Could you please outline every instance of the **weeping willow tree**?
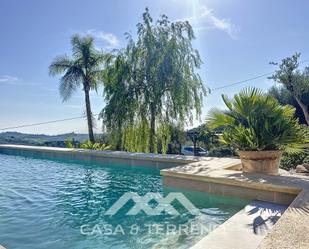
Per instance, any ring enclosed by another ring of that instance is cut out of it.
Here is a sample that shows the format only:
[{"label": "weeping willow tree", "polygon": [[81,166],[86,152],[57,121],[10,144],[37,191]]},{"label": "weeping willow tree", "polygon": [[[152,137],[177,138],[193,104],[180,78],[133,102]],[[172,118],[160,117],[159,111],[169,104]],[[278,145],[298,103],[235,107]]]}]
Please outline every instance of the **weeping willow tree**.
[{"label": "weeping willow tree", "polygon": [[[188,21],[170,22],[164,14],[158,21],[154,22],[147,7],[141,22],[137,24],[137,36],[135,41],[131,35],[127,34],[128,43],[125,49],[116,51],[110,57],[104,71],[105,95],[106,107],[101,111],[101,116],[106,127],[116,138],[116,148],[122,148],[135,151],[139,150],[144,151],[157,152],[159,142],[162,152],[166,152],[171,133],[170,124],[177,122],[182,124],[193,121],[193,109],[199,118],[201,112],[202,98],[207,92],[199,75],[196,71],[200,67],[202,62],[198,52],[192,47],[192,42],[195,37],[191,26]],[[132,145],[139,140],[143,140],[141,144]]]},{"label": "weeping willow tree", "polygon": [[104,95],[107,103],[105,107],[98,116],[103,119],[103,124],[110,135],[111,139],[111,143],[115,149],[120,150],[124,149],[124,144],[123,139],[125,130],[134,124],[135,112],[138,107],[135,90],[130,81],[130,70],[129,59],[127,56],[127,52],[123,50],[108,56],[106,61],[105,70],[103,71],[104,87]]}]

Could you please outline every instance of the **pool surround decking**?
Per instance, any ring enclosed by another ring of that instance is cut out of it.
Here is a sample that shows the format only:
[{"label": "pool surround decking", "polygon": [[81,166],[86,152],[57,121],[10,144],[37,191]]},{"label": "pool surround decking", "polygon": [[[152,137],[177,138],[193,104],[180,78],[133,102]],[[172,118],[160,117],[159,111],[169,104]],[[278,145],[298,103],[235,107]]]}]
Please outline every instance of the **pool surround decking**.
[{"label": "pool surround decking", "polygon": [[[278,176],[247,173],[240,172],[241,163],[239,159],[225,158],[204,158],[175,155],[162,155],[146,153],[131,153],[115,151],[98,151],[79,149],[74,149],[47,147],[16,145],[9,145],[5,144],[0,146],[0,151],[15,151],[36,154],[45,156],[46,155],[57,158],[64,158],[88,161],[100,161],[123,162],[133,165],[144,165],[159,167],[165,185],[175,187],[179,187],[217,194],[257,200],[289,205],[287,209],[275,225],[256,247],[260,249],[294,248],[301,249],[309,248],[309,177],[305,177],[288,175],[278,175]],[[224,223],[212,232],[212,236],[219,231],[228,223]],[[203,243],[204,238],[197,244]],[[243,234],[239,234],[239,240]]]},{"label": "pool surround decking", "polygon": [[[220,165],[220,160],[209,158],[204,161],[194,162],[168,169],[161,170],[161,174],[165,185],[176,187],[181,187],[203,191],[210,193],[231,196],[236,196],[241,198],[254,199],[288,205],[287,209],[275,225],[256,248],[263,249],[305,249],[309,248],[309,177],[291,175],[281,172],[281,175],[269,175],[249,173],[243,173],[240,169],[240,163],[233,166],[228,166]],[[210,233],[220,233],[220,229],[216,229]],[[209,248],[209,244],[202,244],[205,248]],[[230,237],[231,241],[235,235],[231,233]],[[239,245],[237,249],[246,248]],[[221,234],[226,240],[226,234]],[[242,235],[240,233],[238,237],[240,239]],[[247,234],[246,239],[250,238]],[[255,238],[252,232],[252,238]],[[219,249],[225,249],[224,246]],[[224,222],[221,226],[225,226]],[[209,240],[205,239],[205,243]],[[232,248],[228,246],[225,248]]]},{"label": "pool surround decking", "polygon": [[286,210],[287,206],[267,202],[253,201],[241,210],[234,215],[194,245],[191,249],[235,249],[241,248],[252,249],[256,249],[261,242],[265,237],[266,234],[272,229],[276,222]]}]

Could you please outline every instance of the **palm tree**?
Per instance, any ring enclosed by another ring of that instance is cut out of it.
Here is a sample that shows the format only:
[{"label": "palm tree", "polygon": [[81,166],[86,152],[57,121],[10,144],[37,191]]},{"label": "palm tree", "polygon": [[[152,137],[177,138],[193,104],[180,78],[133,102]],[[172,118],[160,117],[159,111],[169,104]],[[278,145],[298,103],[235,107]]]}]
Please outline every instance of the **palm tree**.
[{"label": "palm tree", "polygon": [[284,148],[296,151],[298,145],[302,146],[302,144],[306,143],[308,138],[305,130],[298,124],[298,120],[294,116],[295,109],[289,105],[282,106],[276,99],[269,95],[264,94],[262,90],[255,88],[246,88],[231,99],[224,95],[222,95],[223,100],[228,110],[222,111],[215,109],[211,110],[206,122],[210,128],[225,128],[220,139],[222,143],[230,145],[235,148],[241,150],[253,151],[270,150],[276,150]]},{"label": "palm tree", "polygon": [[103,54],[96,50],[94,46],[93,38],[89,36],[83,37],[77,34],[72,36],[71,40],[72,48],[72,58],[65,55],[56,57],[49,67],[49,73],[51,76],[62,75],[60,80],[59,91],[63,101],[67,101],[78,88],[82,85],[85,96],[86,111],[88,126],[89,139],[93,144],[95,141],[93,131],[93,123],[89,93],[91,89],[97,91],[99,80],[100,68],[103,61]]}]

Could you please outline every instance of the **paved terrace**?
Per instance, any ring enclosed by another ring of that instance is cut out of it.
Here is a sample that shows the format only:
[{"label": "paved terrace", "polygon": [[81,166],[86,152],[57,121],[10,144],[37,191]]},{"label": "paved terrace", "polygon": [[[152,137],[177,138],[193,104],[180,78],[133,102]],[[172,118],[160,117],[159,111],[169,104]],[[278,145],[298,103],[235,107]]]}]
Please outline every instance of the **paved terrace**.
[{"label": "paved terrace", "polygon": [[[233,217],[213,231],[196,245],[191,249],[206,248],[210,249],[215,248],[225,249],[226,248],[239,249],[243,248],[276,249],[309,249],[309,177],[305,177],[291,175],[281,171],[279,176],[246,173],[242,173],[239,159],[225,159],[224,164],[221,159],[215,158],[207,158],[201,161],[178,166],[173,168],[160,170],[164,180],[164,184],[176,187],[180,187],[194,189],[211,193],[265,201],[287,205],[289,206],[272,229],[266,226],[269,231],[262,239],[257,237],[252,228],[248,225],[251,223],[244,214],[235,214],[241,217],[232,227]],[[219,248],[213,244],[212,241],[218,241]],[[266,209],[273,211],[271,206]],[[236,227],[239,233],[234,232]],[[252,216],[251,221],[257,217]],[[249,243],[242,243],[247,240]],[[252,230],[248,234],[248,229]],[[239,225],[242,222],[246,223]]]}]

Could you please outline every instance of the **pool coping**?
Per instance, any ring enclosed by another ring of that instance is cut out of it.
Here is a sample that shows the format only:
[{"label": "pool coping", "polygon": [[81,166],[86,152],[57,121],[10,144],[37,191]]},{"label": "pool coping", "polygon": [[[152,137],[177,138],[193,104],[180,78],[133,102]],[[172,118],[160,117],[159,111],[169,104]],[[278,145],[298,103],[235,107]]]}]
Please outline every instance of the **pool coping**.
[{"label": "pool coping", "polygon": [[[207,162],[199,161],[168,169],[164,169],[160,171],[161,175],[168,180],[189,185],[200,184],[199,189],[202,184],[206,184],[205,187],[207,190],[207,184],[217,184],[245,189],[244,193],[252,191],[265,191],[278,193],[284,195],[289,195],[288,199],[276,198],[275,194],[272,202],[276,203],[285,202],[290,202],[287,209],[269,233],[264,238],[257,248],[260,249],[274,249],[291,248],[304,249],[309,247],[309,177],[303,176],[281,175],[268,175],[249,173],[244,173],[236,169],[237,165],[226,167],[217,167],[217,165],[212,165]],[[246,249],[244,248],[238,247],[238,249]],[[223,190],[222,194],[226,194]],[[224,222],[221,226],[225,226]],[[208,248],[205,243],[205,248]]]},{"label": "pool coping", "polygon": [[191,249],[225,249],[238,248],[255,249],[261,242],[265,236],[274,226],[273,220],[279,219],[287,208],[287,206],[266,202],[256,201],[252,201],[242,209],[212,231],[195,244]]},{"label": "pool coping", "polygon": [[33,151],[37,151],[55,153],[70,154],[68,153],[83,155],[96,156],[100,157],[117,158],[130,159],[141,160],[154,161],[169,162],[182,163],[195,162],[201,160],[201,158],[192,156],[176,155],[166,155],[150,153],[131,152],[119,151],[106,150],[102,151],[98,150],[83,149],[77,148],[65,148],[57,147],[35,146],[26,145],[4,144],[0,144],[0,148],[9,149]]},{"label": "pool coping", "polygon": [[[198,183],[238,187],[245,188],[248,192],[253,191],[270,191],[288,196],[288,198],[279,199],[274,195],[273,202],[284,201],[289,201],[293,195],[293,200],[285,212],[269,233],[264,238],[258,248],[261,249],[293,248],[302,249],[309,248],[309,177],[299,177],[283,175],[276,176],[247,173],[243,173],[237,169],[241,164],[240,159],[230,158],[205,158],[189,156],[175,155],[163,155],[147,153],[133,153],[118,151],[97,151],[82,149],[61,148],[6,144],[0,144],[0,148],[18,150],[53,153],[64,155],[76,155],[84,157],[109,158],[132,160],[138,160],[165,163],[173,163],[178,166],[161,170],[160,172],[164,179],[177,179],[181,181],[189,181],[193,183]],[[288,232],[287,228],[294,232]]]}]

